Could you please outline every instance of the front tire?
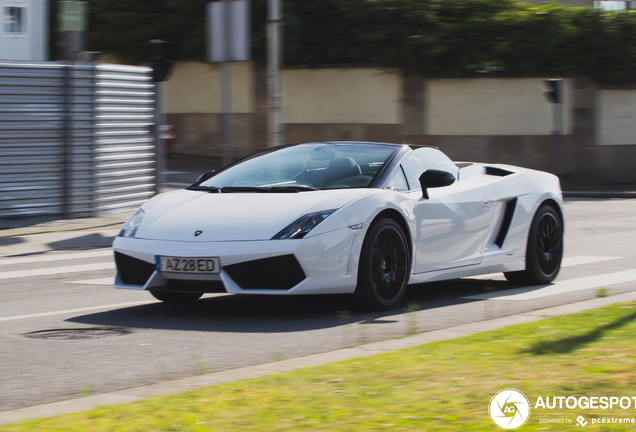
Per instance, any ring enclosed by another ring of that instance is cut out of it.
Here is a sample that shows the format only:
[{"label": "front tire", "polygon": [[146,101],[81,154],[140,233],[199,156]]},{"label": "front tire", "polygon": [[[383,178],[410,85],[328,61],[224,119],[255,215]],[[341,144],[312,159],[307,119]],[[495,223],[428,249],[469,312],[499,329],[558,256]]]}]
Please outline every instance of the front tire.
[{"label": "front tire", "polygon": [[529,234],[526,255],[526,271],[504,273],[507,280],[512,283],[522,285],[539,285],[551,283],[555,279],[559,272],[563,255],[563,221],[559,213],[552,206],[544,204],[538,210],[532,222]]},{"label": "front tire", "polygon": [[174,292],[154,290],[150,290],[150,293],[157,299],[164,302],[169,303],[191,303],[196,301],[204,294],[202,293],[178,292]]},{"label": "front tire", "polygon": [[398,304],[404,295],[410,274],[410,256],[405,234],[399,224],[391,218],[385,218],[380,220],[369,229],[362,247],[358,275],[358,281],[355,293],[359,304],[365,309],[378,310],[390,310]]}]

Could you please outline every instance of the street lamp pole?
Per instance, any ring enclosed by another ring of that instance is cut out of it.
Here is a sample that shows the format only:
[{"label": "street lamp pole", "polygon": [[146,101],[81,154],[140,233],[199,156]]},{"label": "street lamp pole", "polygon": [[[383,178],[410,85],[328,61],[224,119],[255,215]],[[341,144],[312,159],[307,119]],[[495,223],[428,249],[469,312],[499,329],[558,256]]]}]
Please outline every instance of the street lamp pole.
[{"label": "street lamp pole", "polygon": [[267,28],[268,40],[267,63],[268,87],[268,147],[283,145],[285,141],[284,135],[282,89],[280,75],[280,69],[282,54],[281,42],[282,38],[282,6],[280,0],[268,0],[268,19]]},{"label": "street lamp pole", "polygon": [[223,0],[223,11],[225,24],[224,47],[225,58],[221,65],[221,82],[222,92],[221,96],[222,126],[222,165],[226,166],[233,162],[232,124],[231,76],[232,64],[230,60],[231,44],[231,9],[230,11],[231,0]]},{"label": "street lamp pole", "polygon": [[548,79],[543,81],[548,90],[545,94],[547,99],[553,106],[553,129],[552,133],[553,149],[553,170],[556,175],[563,179],[564,169],[564,144],[563,135],[564,131],[563,110],[564,93],[565,91],[563,79]]}]

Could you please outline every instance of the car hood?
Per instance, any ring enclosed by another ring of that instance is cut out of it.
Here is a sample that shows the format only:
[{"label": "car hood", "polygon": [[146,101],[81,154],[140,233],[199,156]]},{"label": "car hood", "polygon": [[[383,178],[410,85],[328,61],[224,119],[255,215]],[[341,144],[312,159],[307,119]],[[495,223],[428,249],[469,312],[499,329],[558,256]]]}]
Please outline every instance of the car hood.
[{"label": "car hood", "polygon": [[[293,193],[211,193],[183,190],[160,195],[151,200],[142,207],[146,214],[136,233],[134,238],[177,241],[243,241],[268,240],[288,225],[303,215],[314,212],[340,208],[359,197],[370,193],[370,189],[342,189]],[[194,236],[196,231],[201,231],[200,235]]]}]

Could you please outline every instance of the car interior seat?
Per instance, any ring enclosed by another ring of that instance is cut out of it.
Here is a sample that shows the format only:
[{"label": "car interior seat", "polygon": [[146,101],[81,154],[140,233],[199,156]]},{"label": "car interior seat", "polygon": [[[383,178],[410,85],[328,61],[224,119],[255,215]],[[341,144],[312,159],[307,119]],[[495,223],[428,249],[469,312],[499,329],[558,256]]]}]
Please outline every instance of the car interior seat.
[{"label": "car interior seat", "polygon": [[352,158],[333,158],[330,162],[326,169],[321,172],[316,181],[318,187],[327,187],[340,180],[362,174],[359,166]]}]

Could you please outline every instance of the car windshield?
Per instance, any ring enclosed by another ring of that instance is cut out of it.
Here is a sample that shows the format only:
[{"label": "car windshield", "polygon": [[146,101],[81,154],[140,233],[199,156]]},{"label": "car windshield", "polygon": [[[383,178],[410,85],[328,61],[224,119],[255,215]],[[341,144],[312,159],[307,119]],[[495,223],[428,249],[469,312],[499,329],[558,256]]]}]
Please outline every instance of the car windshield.
[{"label": "car windshield", "polygon": [[368,187],[375,175],[399,148],[399,146],[359,144],[302,144],[257,154],[222,171],[192,189],[207,189],[224,192],[299,192],[307,190],[326,189],[359,188]]}]

